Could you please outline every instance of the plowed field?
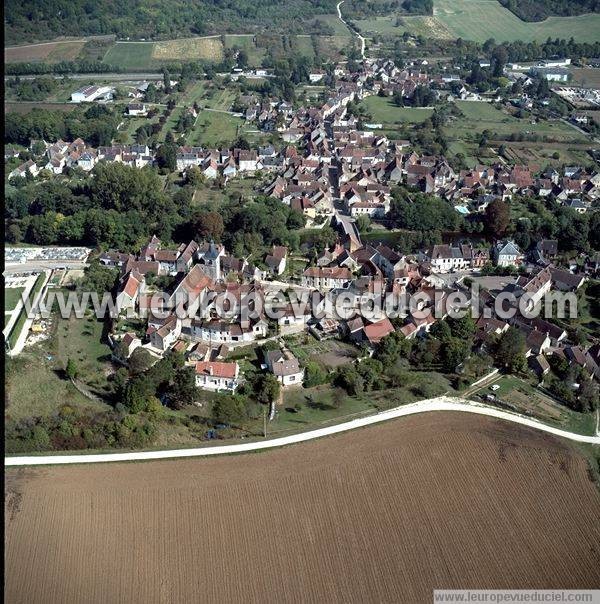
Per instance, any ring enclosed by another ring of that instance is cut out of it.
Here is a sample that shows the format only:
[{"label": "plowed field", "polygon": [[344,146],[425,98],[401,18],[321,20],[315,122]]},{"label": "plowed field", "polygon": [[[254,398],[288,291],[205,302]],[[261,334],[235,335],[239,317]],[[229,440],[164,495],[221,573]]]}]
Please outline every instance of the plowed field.
[{"label": "plowed field", "polygon": [[198,602],[430,602],[432,588],[588,588],[600,586],[600,495],[588,477],[586,463],[568,444],[547,435],[497,420],[460,413],[438,413],[406,418],[297,446],[253,455],[207,459],[8,470],[6,489],[6,602],[17,603]]}]

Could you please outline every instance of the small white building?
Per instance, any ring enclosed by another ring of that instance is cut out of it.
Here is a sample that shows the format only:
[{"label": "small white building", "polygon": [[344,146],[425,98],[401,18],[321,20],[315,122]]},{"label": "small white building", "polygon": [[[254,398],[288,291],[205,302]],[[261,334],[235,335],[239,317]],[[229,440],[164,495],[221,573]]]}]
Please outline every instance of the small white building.
[{"label": "small white building", "polygon": [[195,370],[196,386],[205,390],[216,391],[222,390],[234,392],[239,385],[239,367],[236,362],[200,361],[195,364]]}]

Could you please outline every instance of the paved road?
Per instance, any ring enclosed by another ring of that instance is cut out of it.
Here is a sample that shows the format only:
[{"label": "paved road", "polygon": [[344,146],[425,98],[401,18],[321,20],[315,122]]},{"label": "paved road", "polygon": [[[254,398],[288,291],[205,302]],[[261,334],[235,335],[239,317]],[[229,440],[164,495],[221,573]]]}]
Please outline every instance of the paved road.
[{"label": "paved road", "polygon": [[42,271],[65,268],[70,269],[83,269],[87,266],[87,262],[84,260],[29,260],[24,263],[5,263],[4,275],[34,271]]},{"label": "paved road", "polygon": [[274,448],[307,441],[378,423],[403,416],[435,411],[452,411],[474,413],[504,420],[536,429],[577,442],[600,445],[600,436],[586,436],[552,427],[530,418],[466,400],[448,397],[439,397],[399,407],[373,415],[315,430],[264,441],[217,446],[211,446],[188,449],[121,453],[70,455],[29,456],[9,457],[5,458],[5,466],[19,466],[134,461],[209,456],[240,453]]}]

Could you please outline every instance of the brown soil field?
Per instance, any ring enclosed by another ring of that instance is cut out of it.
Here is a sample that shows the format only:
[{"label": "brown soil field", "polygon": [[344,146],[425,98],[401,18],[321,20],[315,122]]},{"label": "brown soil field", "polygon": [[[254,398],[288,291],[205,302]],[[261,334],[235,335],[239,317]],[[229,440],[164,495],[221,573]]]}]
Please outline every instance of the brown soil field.
[{"label": "brown soil field", "polygon": [[9,47],[4,49],[5,63],[26,62],[35,62],[42,61],[50,63],[57,63],[63,61],[68,61],[76,59],[82,51],[86,41],[84,38],[76,40],[44,43],[15,47]]},{"label": "brown soil field", "polygon": [[253,455],[140,463],[8,469],[6,483],[5,602],[17,603],[202,602],[431,602],[433,588],[597,588],[600,584],[600,494],[588,476],[585,459],[569,445],[550,436],[498,420],[461,413],[437,413],[410,417],[309,443]]}]

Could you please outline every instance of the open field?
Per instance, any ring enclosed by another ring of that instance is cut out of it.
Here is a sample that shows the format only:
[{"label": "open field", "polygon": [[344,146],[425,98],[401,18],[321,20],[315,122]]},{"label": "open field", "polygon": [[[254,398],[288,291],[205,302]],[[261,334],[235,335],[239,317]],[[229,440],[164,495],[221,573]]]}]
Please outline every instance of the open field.
[{"label": "open field", "polygon": [[152,58],[161,61],[188,60],[192,60],[196,59],[217,62],[221,61],[223,57],[223,46],[219,38],[191,38],[185,39],[173,40],[155,43],[152,53]]},{"label": "open field", "polygon": [[570,71],[573,77],[571,85],[594,88],[600,88],[600,68],[591,68],[572,68]]},{"label": "open field", "polygon": [[156,61],[153,61],[153,56],[154,42],[117,42],[108,50],[103,59],[104,63],[117,66],[125,70],[142,70],[157,66]]},{"label": "open field", "polygon": [[408,107],[399,107],[395,105],[390,97],[381,97],[375,95],[364,98],[361,104],[369,113],[372,117],[368,121],[371,123],[381,123],[385,129],[393,129],[396,124],[405,124],[420,123],[424,121],[432,115],[433,109],[420,107],[416,108]]},{"label": "open field", "polygon": [[237,136],[238,129],[243,123],[242,119],[226,113],[210,111],[201,111],[197,119],[193,134],[188,138],[188,142],[193,145],[197,145],[216,146],[220,144],[229,144],[235,140]]},{"label": "open field", "polygon": [[50,42],[23,46],[8,47],[4,49],[5,63],[34,62],[38,62],[57,63],[63,61],[71,61],[77,59],[86,43],[86,39],[79,39],[75,40]]},{"label": "open field", "polygon": [[129,464],[8,470],[6,484],[6,599],[11,602],[48,603],[70,601],[180,602],[197,600],[234,602],[295,601],[364,602],[368,601],[427,602],[434,587],[459,588],[593,588],[600,580],[599,524],[600,496],[588,476],[586,462],[573,448],[550,436],[490,419],[446,412],[409,418],[306,444],[256,455]]},{"label": "open field", "polygon": [[481,42],[493,37],[497,42],[522,40],[527,41],[545,41],[548,37],[557,38],[573,37],[580,42],[592,42],[600,40],[600,14],[589,14],[572,17],[552,17],[540,22],[524,22],[495,0],[434,0],[434,12],[433,17],[399,15],[400,19],[397,26],[397,15],[391,15],[356,21],[363,34],[395,34],[400,35],[405,31],[433,38],[459,38]]}]

